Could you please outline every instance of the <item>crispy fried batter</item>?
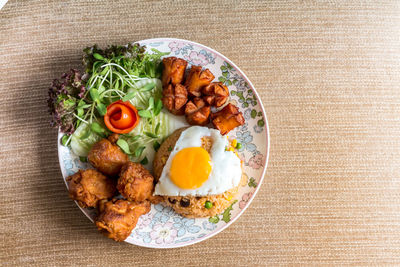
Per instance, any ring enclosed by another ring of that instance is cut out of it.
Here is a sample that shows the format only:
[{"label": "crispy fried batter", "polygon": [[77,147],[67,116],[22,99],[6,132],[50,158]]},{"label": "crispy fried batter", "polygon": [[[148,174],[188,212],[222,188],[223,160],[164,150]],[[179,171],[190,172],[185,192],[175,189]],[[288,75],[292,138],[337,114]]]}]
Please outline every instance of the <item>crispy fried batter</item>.
[{"label": "crispy fried batter", "polygon": [[[106,175],[115,176],[119,173],[121,168],[125,163],[129,161],[128,156],[124,153],[122,151],[118,146],[106,139],[103,139],[98,142],[94,144],[88,155],[88,161],[97,169]],[[118,135],[112,135],[109,139],[116,142]]]},{"label": "crispy fried batter", "polygon": [[188,94],[186,89],[184,85],[179,84],[173,85],[169,84],[163,91],[163,96],[162,101],[165,108],[166,108],[172,113],[176,115],[183,115],[184,113],[184,106],[186,103],[188,98]]},{"label": "crispy fried batter", "polygon": [[212,106],[219,107],[220,107],[225,104],[229,97],[229,91],[227,87],[221,82],[212,82],[212,83],[202,89],[202,93],[204,94],[203,98],[205,102]]},{"label": "crispy fried batter", "polygon": [[215,78],[214,76],[209,69],[202,70],[202,66],[195,66],[193,65],[190,70],[188,76],[186,80],[185,85],[190,95],[197,97],[201,96],[201,88],[210,84],[213,79]]},{"label": "crispy fried batter", "polygon": [[76,173],[66,179],[68,184],[70,198],[77,201],[79,205],[83,208],[90,207],[96,207],[99,201],[103,199],[107,199],[112,197],[116,190],[115,182],[97,171],[92,169],[88,169],[86,170],[80,170]]},{"label": "crispy fried batter", "polygon": [[95,223],[99,231],[108,237],[117,241],[122,241],[126,239],[130,234],[135,227],[140,216],[149,212],[151,208],[149,201],[145,201],[140,203],[130,202],[126,200],[119,199],[114,199],[110,201],[101,201],[99,205],[99,216],[96,218]]},{"label": "crispy fried batter", "polygon": [[213,124],[220,132],[223,135],[227,134],[228,132],[237,127],[244,124],[245,122],[244,118],[241,112],[239,112],[238,108],[230,103],[228,105],[224,107],[221,111],[211,114],[211,119]]},{"label": "crispy fried batter", "polygon": [[199,125],[203,126],[208,124],[211,110],[210,106],[207,106],[203,99],[199,98],[195,98],[191,101],[189,101],[186,105],[185,109],[186,119],[189,124],[194,125]]},{"label": "crispy fried batter", "polygon": [[135,201],[140,202],[150,198],[152,194],[154,189],[154,185],[153,183],[154,179],[150,172],[144,168],[141,164],[132,162],[127,162],[122,168],[120,173],[120,177],[118,180],[117,188],[121,195],[130,201]]},{"label": "crispy fried batter", "polygon": [[183,59],[178,58],[174,57],[167,57],[162,60],[164,68],[163,67],[162,80],[162,84],[164,88],[168,86],[170,84],[174,85],[182,83],[187,64],[187,63],[188,62]]}]

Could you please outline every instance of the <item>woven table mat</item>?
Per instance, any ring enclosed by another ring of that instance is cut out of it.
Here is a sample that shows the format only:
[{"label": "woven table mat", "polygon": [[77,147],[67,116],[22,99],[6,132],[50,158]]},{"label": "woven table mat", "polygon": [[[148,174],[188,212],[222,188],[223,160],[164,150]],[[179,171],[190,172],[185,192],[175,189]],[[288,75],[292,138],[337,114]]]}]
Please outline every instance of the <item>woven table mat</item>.
[{"label": "woven table mat", "polygon": [[[0,12],[0,265],[72,266],[166,266],[311,265],[369,265],[400,264],[400,6],[398,1],[277,1],[173,1],[16,1],[10,0]],[[253,203],[236,222],[217,236],[189,247],[163,250],[141,248],[125,243],[117,243],[102,236],[69,198],[59,168],[57,156],[56,129],[50,128],[47,110],[47,90],[52,80],[68,69],[79,67],[83,48],[90,45],[121,44],[154,37],[175,37],[202,43],[224,54],[242,68],[258,90],[268,115],[271,138],[270,160],[265,180]]]}]

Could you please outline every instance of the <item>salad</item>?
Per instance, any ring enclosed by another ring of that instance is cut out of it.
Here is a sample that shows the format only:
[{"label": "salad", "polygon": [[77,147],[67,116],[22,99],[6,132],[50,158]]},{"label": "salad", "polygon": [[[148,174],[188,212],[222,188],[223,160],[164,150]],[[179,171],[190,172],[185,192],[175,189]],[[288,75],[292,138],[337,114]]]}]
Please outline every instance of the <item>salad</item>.
[{"label": "salad", "polygon": [[95,46],[84,49],[83,64],[84,72],[73,69],[62,75],[60,79],[54,80],[49,92],[48,106],[52,119],[52,125],[58,127],[64,134],[61,141],[64,146],[69,146],[73,152],[80,157],[81,161],[86,162],[89,151],[96,142],[114,133],[119,133],[117,144],[133,161],[148,165],[162,142],[176,128],[173,124],[179,123],[180,119],[163,109],[162,99],[161,67],[161,58],[170,53],[163,53],[155,49],[147,50],[145,46],[136,43],[125,46],[111,46],[103,50]]}]

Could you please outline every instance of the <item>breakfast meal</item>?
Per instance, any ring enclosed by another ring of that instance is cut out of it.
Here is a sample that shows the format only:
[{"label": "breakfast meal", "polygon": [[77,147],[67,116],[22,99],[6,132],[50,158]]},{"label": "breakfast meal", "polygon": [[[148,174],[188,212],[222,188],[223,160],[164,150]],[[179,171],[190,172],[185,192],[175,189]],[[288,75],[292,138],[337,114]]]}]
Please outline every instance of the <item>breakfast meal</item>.
[{"label": "breakfast meal", "polygon": [[244,179],[242,162],[237,152],[241,144],[226,134],[245,123],[244,115],[231,100],[228,87],[220,81],[214,81],[215,75],[208,69],[188,63],[185,59],[170,56],[155,49],[148,50],[137,43],[125,46],[111,46],[104,50],[94,46],[84,50],[83,64],[85,69],[83,73],[73,69],[54,82],[49,91],[48,103],[53,125],[58,127],[64,134],[61,140],[62,145],[67,146],[83,162],[88,162],[93,168],[80,170],[66,179],[70,198],[83,208],[96,208],[95,224],[100,232],[117,241],[123,241],[131,234],[141,216],[151,211],[152,204],[161,204],[171,208],[180,215],[190,218],[212,217],[220,214],[234,203],[240,185]]}]

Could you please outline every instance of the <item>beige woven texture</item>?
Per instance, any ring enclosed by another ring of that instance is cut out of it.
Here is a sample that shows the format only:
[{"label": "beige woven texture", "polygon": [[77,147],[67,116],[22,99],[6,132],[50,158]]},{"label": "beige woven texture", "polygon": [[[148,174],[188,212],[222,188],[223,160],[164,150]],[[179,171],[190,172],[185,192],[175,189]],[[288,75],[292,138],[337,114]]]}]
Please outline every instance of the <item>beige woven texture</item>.
[{"label": "beige woven texture", "polygon": [[[400,264],[400,5],[398,1],[320,1],[270,2],[220,1],[218,5],[210,1],[44,1],[16,1],[10,0],[0,12],[0,265],[75,266],[172,266],[303,265],[371,265]],[[262,99],[268,115],[271,137],[270,161],[264,183],[251,205],[233,225],[213,238],[188,247],[164,250],[148,249],[109,240],[100,234],[69,198],[58,166],[56,136],[57,130],[49,127],[47,109],[47,89],[52,80],[71,67],[79,67],[82,48],[91,45],[120,44],[153,37],[176,37],[195,41],[216,49],[234,61],[252,80]]]}]

